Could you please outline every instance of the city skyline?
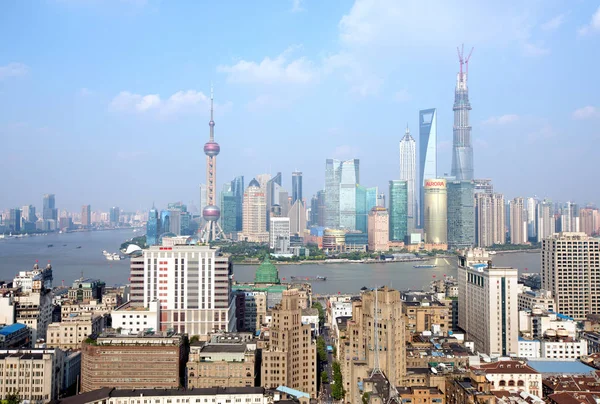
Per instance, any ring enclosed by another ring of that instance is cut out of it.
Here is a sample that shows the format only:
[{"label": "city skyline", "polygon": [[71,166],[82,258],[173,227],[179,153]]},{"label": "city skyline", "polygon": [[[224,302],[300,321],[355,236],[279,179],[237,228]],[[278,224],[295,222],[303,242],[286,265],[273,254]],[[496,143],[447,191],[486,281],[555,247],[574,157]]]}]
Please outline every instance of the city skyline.
[{"label": "city skyline", "polygon": [[[265,31],[251,32],[248,42],[265,43],[263,36],[275,29],[281,30],[279,39],[251,50],[235,48],[233,33],[225,34],[218,46],[209,41],[215,23],[185,28],[171,58],[160,63],[146,52],[145,42],[156,40],[151,53],[158,54],[172,46],[170,37],[160,41],[163,31],[150,32],[146,27],[160,25],[169,30],[184,16],[203,11],[221,15],[225,11],[217,5],[172,5],[153,2],[51,2],[41,5],[40,15],[30,15],[22,4],[10,5],[0,32],[9,38],[29,29],[31,35],[22,35],[18,46],[8,43],[0,61],[0,106],[6,112],[0,122],[0,133],[6,141],[0,169],[8,173],[16,166],[27,167],[17,175],[8,175],[0,205],[4,208],[32,203],[39,209],[39,194],[56,193],[60,208],[77,211],[83,203],[105,209],[117,204],[127,210],[150,209],[152,200],[163,206],[170,200],[197,201],[199,157],[195,151],[202,145],[201,131],[208,115],[208,83],[215,81],[221,144],[227,152],[221,154],[218,188],[240,174],[252,179],[257,172],[285,172],[284,188],[291,189],[288,177],[296,169],[303,172],[303,196],[307,200],[325,185],[321,167],[325,158],[361,159],[363,184],[385,189],[388,181],[398,179],[394,146],[401,139],[404,125],[417,128],[418,109],[436,107],[438,115],[438,174],[451,173],[453,83],[457,73],[455,49],[462,41],[477,48],[469,79],[470,98],[476,107],[472,112],[476,178],[493,178],[496,189],[510,198],[535,194],[555,200],[576,200],[582,205],[600,200],[597,190],[584,186],[585,178],[578,171],[592,169],[592,151],[581,146],[597,136],[598,105],[594,104],[599,84],[588,79],[596,67],[592,54],[600,37],[598,29],[590,22],[597,8],[590,4],[569,10],[564,4],[529,9],[526,18],[518,1],[514,14],[500,5],[472,7],[465,16],[457,16],[450,3],[439,3],[440,15],[447,11],[447,20],[425,35],[409,28],[428,17],[419,6],[360,0],[334,6],[305,1],[301,11],[293,12],[290,3],[264,9]],[[281,135],[320,145],[316,153],[290,153],[274,140]],[[76,20],[77,40],[65,30],[51,30],[46,15],[55,15],[52,25]],[[517,17],[520,35],[500,35],[499,21],[513,21],[508,17]],[[565,152],[554,146],[559,138],[571,132],[577,133],[579,141]],[[178,136],[179,153],[162,153],[160,145],[171,136]],[[109,22],[116,28],[106,40],[90,26]],[[181,52],[197,38],[202,38],[203,53]],[[393,24],[382,10],[409,19],[410,24]],[[240,15],[248,15],[241,5],[226,24],[240,25]],[[162,167],[176,167],[185,175],[174,177],[166,170],[153,169],[159,160]],[[28,152],[63,157],[51,160],[29,158]],[[564,162],[540,172],[539,167],[548,159]],[[314,20],[314,36],[301,29],[309,19]],[[98,42],[95,56],[84,48],[89,41]],[[418,49],[403,43],[405,38],[420,40]],[[369,35],[359,33],[362,25],[376,27]],[[54,77],[66,77],[59,88],[52,85]],[[481,25],[492,14],[499,23]],[[140,49],[133,58],[125,52],[131,48]],[[119,59],[118,70],[105,60]],[[521,164],[504,165],[507,156]],[[282,28],[270,20],[280,20],[290,27]],[[568,52],[569,64],[557,63]],[[129,192],[132,183],[139,184],[139,191]],[[369,57],[374,53],[402,55]],[[327,119],[320,117],[326,104]],[[555,81],[560,74],[570,80]],[[132,36],[141,29],[146,36]],[[260,153],[269,151],[268,162]],[[517,89],[525,97],[513,97]],[[21,139],[29,138],[27,150]],[[81,146],[81,133],[88,141]],[[207,52],[214,62],[206,63]],[[24,177],[29,187],[22,187]]]}]

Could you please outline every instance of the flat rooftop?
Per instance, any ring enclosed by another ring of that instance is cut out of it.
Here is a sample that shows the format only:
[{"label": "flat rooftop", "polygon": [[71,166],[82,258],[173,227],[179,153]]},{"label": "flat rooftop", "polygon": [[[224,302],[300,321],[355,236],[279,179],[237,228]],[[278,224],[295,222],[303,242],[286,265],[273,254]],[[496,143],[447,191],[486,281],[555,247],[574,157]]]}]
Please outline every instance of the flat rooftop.
[{"label": "flat rooftop", "polygon": [[553,361],[531,360],[526,363],[530,366],[542,374],[559,374],[563,375],[570,374],[588,374],[596,369],[575,360],[573,361]]}]

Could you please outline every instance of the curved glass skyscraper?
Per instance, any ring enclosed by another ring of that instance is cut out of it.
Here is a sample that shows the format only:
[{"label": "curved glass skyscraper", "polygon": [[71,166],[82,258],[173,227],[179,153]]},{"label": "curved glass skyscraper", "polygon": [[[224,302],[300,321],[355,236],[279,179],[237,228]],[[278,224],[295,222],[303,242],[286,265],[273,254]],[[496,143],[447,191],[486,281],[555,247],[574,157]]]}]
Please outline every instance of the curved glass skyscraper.
[{"label": "curved glass skyscraper", "polygon": [[419,110],[419,164],[420,185],[419,222],[420,226],[424,227],[424,212],[423,208],[424,200],[424,187],[426,179],[430,179],[437,178],[437,113],[435,108],[434,109]]}]

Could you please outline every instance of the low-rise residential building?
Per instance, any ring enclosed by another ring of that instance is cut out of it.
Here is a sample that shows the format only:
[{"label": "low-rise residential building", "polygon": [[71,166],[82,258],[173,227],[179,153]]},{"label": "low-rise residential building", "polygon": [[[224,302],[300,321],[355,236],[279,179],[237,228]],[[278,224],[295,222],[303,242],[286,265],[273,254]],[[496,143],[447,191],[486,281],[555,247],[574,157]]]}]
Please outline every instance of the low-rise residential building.
[{"label": "low-rise residential building", "polygon": [[149,303],[148,307],[135,306],[128,302],[111,311],[112,328],[125,335],[136,335],[141,332],[150,330],[151,331],[160,330],[160,304],[157,299]]},{"label": "low-rise residential building", "polygon": [[67,318],[74,313],[90,312],[99,315],[106,316],[110,314],[114,308],[114,307],[109,304],[105,303],[101,303],[95,300],[93,300],[86,303],[80,303],[72,301],[63,301],[61,304],[61,319]]},{"label": "low-rise residential building", "polygon": [[445,404],[445,395],[438,387],[426,387],[420,386],[418,387],[407,387],[397,388],[398,396],[402,403],[412,403],[435,404]]},{"label": "low-rise residential building", "polygon": [[505,360],[500,359],[494,362],[486,363],[472,363],[470,369],[475,374],[479,373],[485,375],[486,379],[490,381],[492,390],[520,390],[532,395],[539,396],[542,392],[542,377],[540,373],[528,365],[525,361]]},{"label": "low-rise residential building", "polygon": [[406,346],[406,364],[407,368],[427,368],[436,367],[441,364],[446,368],[450,370],[458,368],[466,368],[469,363],[469,356],[474,355],[469,347],[454,338],[432,338],[429,336],[415,336],[411,341],[407,341]]},{"label": "low-rise residential building", "polygon": [[308,308],[302,310],[302,314],[301,319],[302,324],[306,324],[310,325],[312,334],[316,338],[319,334],[319,314],[318,309],[314,308]]},{"label": "low-rise residential building", "polygon": [[18,394],[21,400],[34,404],[46,403],[57,398],[61,390],[63,379],[63,354],[61,350],[55,349],[28,349],[24,350],[0,350],[0,397],[5,398],[9,394]]},{"label": "low-rise residential building", "polygon": [[518,303],[518,311],[526,310],[541,309],[545,311],[556,311],[556,304],[551,291],[541,290],[533,290],[529,287],[519,284]]},{"label": "low-rise residential building", "polygon": [[104,320],[102,316],[89,312],[73,313],[69,317],[63,318],[61,322],[56,323],[52,323],[48,326],[47,337],[47,346],[53,348],[59,348],[63,350],[77,350],[81,348],[82,341],[92,334],[98,334],[102,332],[104,328]]},{"label": "low-rise residential building", "polygon": [[600,333],[598,332],[582,332],[580,338],[585,341],[586,341],[588,349],[588,354],[600,353]]},{"label": "low-rise residential building", "polygon": [[407,329],[406,335],[407,341],[411,340],[413,336],[426,332],[430,335],[441,336],[446,335],[451,328],[451,323],[452,319],[451,312],[451,307],[438,301],[434,294],[430,292],[416,291],[406,291],[401,294],[403,302],[403,313],[405,318]]},{"label": "low-rise residential building", "polygon": [[577,324],[573,318],[557,313],[544,310],[537,308],[519,311],[519,331],[523,336],[534,339],[540,339],[546,337],[553,338],[555,337],[564,338],[568,337],[575,338],[577,333]]},{"label": "low-rise residential building", "polygon": [[453,378],[449,376],[446,380],[446,404],[495,404],[495,396],[491,393],[492,385],[484,373],[470,371],[467,375]]},{"label": "low-rise residential building", "polygon": [[102,301],[102,296],[105,289],[105,283],[99,279],[81,278],[74,281],[71,288],[69,288],[68,297],[72,301],[80,303],[88,303],[92,301]]},{"label": "low-rise residential building", "polygon": [[257,367],[258,363],[256,359],[257,350],[256,341],[252,340],[252,334],[225,333],[221,335],[213,335],[208,343],[196,342],[191,344],[189,358],[186,367],[188,388],[227,387],[250,387],[256,385],[257,377]]},{"label": "low-rise residential building", "polygon": [[561,360],[571,360],[578,359],[587,354],[587,341],[583,340],[577,340],[568,337],[557,339],[559,338],[531,339],[519,338],[519,352],[518,357],[522,358],[535,359],[539,358]]},{"label": "low-rise residential building", "polygon": [[131,336],[116,334],[104,334],[96,338],[87,338],[82,345],[81,386],[81,392],[91,391],[104,387],[114,387],[122,389],[167,388],[176,388],[183,385],[185,364],[187,360],[184,337],[179,334],[165,333],[146,333],[145,335]]},{"label": "low-rise residential building", "polygon": [[30,344],[30,332],[28,328],[23,324],[15,323],[4,327],[0,328],[0,349],[21,348],[28,348]]},{"label": "low-rise residential building", "polygon": [[543,378],[543,395],[546,397],[556,393],[567,392],[592,392],[597,395],[600,395],[600,376],[596,373],[589,374],[560,375],[558,374]]}]

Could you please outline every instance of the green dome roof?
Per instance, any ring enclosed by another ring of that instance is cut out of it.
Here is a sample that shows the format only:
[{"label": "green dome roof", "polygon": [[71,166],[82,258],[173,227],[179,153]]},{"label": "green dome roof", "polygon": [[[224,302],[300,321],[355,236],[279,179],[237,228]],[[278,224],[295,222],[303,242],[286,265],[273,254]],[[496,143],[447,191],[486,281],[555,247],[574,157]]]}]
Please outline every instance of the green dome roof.
[{"label": "green dome roof", "polygon": [[261,264],[257,269],[255,275],[254,283],[276,284],[280,284],[278,269],[271,263],[269,257],[268,252],[264,260]]}]

